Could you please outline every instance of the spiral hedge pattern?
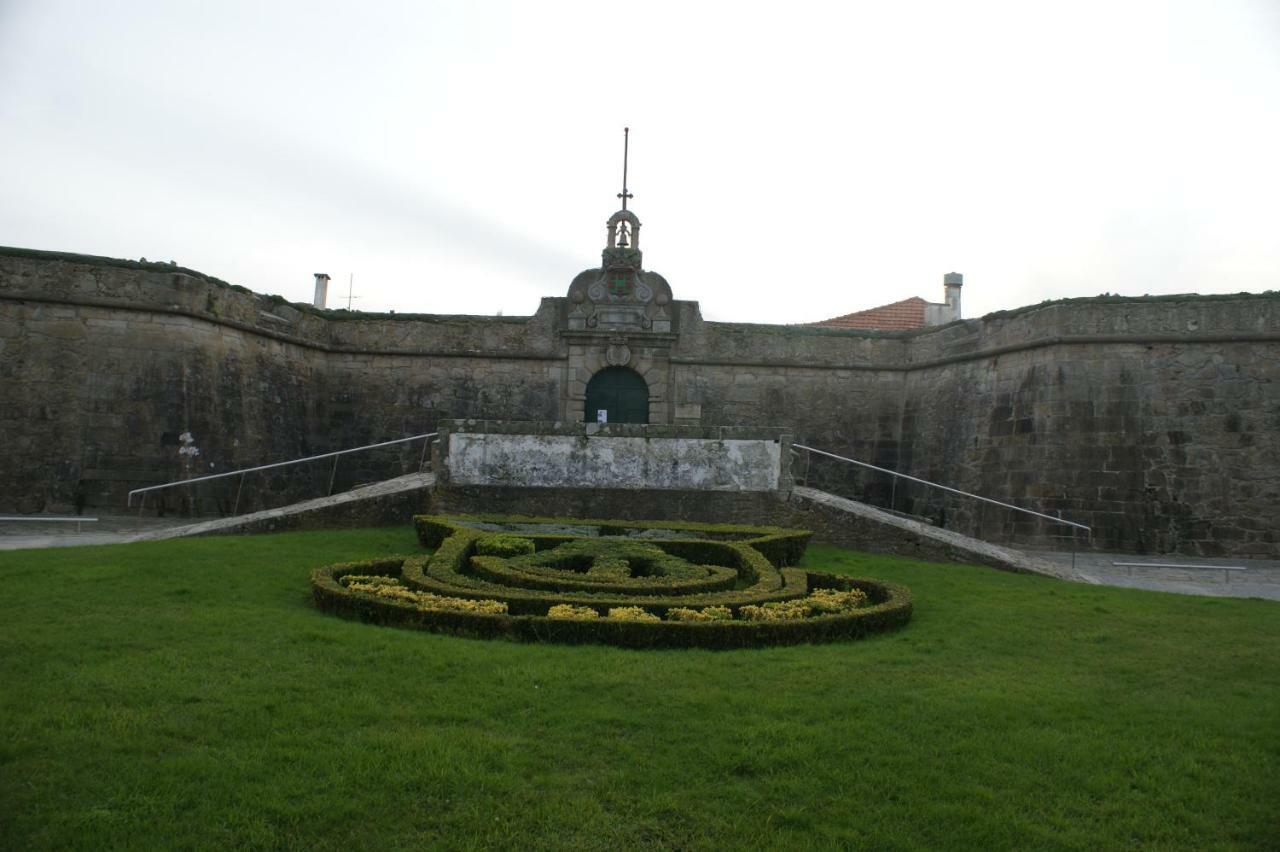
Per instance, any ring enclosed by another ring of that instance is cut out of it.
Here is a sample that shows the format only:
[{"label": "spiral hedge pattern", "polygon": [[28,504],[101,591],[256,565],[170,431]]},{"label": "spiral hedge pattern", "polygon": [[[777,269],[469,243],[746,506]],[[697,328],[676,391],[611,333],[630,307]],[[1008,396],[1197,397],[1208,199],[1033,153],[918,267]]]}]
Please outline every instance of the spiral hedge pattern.
[{"label": "spiral hedge pattern", "polygon": [[422,545],[433,552],[324,566],[312,575],[313,597],[320,609],[365,621],[477,637],[648,647],[732,648],[851,639],[902,626],[910,619],[913,604],[907,588],[884,582],[796,569],[811,534],[807,531],[768,527],[659,522],[594,521],[477,516],[415,516],[415,526]]}]

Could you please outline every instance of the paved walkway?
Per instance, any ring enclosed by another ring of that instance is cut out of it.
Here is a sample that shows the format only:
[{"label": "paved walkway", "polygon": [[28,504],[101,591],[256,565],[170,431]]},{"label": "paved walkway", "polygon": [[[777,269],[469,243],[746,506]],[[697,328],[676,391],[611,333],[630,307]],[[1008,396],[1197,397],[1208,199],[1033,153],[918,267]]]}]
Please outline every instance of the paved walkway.
[{"label": "paved walkway", "polygon": [[[1088,583],[1198,595],[1234,597],[1252,597],[1280,600],[1280,560],[1187,557],[1174,554],[1152,555],[1082,552],[1075,556],[1074,579]],[[1072,563],[1072,553],[1033,551],[1036,555],[1070,570]]]},{"label": "paved walkway", "polygon": [[96,517],[98,521],[81,523],[21,520],[0,522],[0,550],[9,550],[123,543],[134,540],[141,534],[185,526],[191,523],[190,518],[172,517],[138,517],[137,512],[120,514],[88,513],[89,517]]}]

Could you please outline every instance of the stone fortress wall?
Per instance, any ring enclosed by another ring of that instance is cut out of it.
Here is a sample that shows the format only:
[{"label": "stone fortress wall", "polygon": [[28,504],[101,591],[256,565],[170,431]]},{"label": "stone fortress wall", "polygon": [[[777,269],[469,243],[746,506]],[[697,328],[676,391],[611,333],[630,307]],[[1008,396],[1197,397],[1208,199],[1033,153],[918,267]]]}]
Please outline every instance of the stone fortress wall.
[{"label": "stone fortress wall", "polygon": [[[621,358],[646,379],[653,423],[778,429],[805,444],[1089,524],[1099,549],[1280,558],[1280,294],[1079,299],[1039,305],[912,332],[882,333],[853,330],[706,322],[694,302],[663,301],[660,322],[644,329],[587,328],[575,298],[546,298],[531,318],[353,314],[284,303],[176,266],[0,248],[0,511],[72,511],[77,506],[122,508],[129,488],[432,431],[440,419],[578,420],[590,375]],[[928,497],[920,487],[895,489],[887,478],[814,462],[808,484],[933,518],[961,531],[1047,544],[1044,522],[1015,524],[1008,513]],[[339,486],[417,468],[420,446],[344,463]],[[269,493],[317,493],[329,479],[328,464],[312,470],[274,474],[251,486],[242,510]],[[183,432],[193,434],[199,457],[178,454]]]}]

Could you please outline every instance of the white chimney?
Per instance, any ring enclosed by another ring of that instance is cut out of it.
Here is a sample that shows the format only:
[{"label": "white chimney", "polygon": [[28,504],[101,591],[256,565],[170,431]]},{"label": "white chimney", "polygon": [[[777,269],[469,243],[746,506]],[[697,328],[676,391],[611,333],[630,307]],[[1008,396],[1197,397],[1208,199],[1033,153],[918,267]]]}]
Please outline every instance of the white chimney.
[{"label": "white chimney", "polygon": [[947,321],[953,321],[961,318],[961,290],[963,283],[963,277],[961,273],[952,272],[944,275],[945,303],[948,309],[949,317]]},{"label": "white chimney", "polygon": [[314,273],[315,283],[315,290],[313,304],[315,307],[323,309],[326,307],[327,293],[327,289],[330,276],[324,273]]}]

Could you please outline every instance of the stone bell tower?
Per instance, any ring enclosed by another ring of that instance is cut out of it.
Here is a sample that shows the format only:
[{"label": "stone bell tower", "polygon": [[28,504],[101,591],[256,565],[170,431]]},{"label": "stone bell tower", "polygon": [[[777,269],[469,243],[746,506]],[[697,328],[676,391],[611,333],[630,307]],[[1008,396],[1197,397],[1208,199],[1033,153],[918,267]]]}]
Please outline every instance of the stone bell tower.
[{"label": "stone bell tower", "polygon": [[[641,222],[626,204],[632,196],[627,187],[628,129],[624,129],[624,170],[621,209],[609,216],[601,266],[577,274],[570,286],[560,333],[568,345],[563,419],[573,422],[598,422],[601,417],[617,423],[616,416],[605,415],[614,400],[626,422],[671,423],[672,413],[670,402],[670,353],[677,334],[670,286],[660,274],[643,269],[639,241]],[[648,393],[643,405],[637,397]]]}]

